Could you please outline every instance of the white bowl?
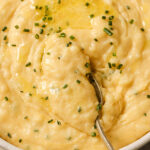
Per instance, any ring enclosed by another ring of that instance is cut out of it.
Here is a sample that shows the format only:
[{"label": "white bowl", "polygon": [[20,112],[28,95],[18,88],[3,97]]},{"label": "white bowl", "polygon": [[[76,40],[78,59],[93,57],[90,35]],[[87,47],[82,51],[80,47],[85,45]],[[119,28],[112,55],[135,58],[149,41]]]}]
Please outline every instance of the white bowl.
[{"label": "white bowl", "polygon": [[[138,140],[131,144],[127,146],[120,149],[121,150],[136,150],[140,148],[149,142],[150,142],[150,133],[147,134]],[[0,150],[22,150],[12,145],[0,138]]]}]

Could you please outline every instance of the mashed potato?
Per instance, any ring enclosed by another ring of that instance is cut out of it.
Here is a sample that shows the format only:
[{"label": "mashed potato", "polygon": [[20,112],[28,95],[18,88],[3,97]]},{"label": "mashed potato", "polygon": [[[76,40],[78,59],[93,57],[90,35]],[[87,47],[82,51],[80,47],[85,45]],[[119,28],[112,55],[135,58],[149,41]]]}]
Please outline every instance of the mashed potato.
[{"label": "mashed potato", "polygon": [[88,81],[86,75],[94,70],[96,78],[101,85],[105,102],[102,108],[102,117],[101,121],[106,134],[116,150],[133,142],[145,134],[150,131],[150,24],[149,20],[150,16],[150,0],[0,0],[0,76],[0,137],[20,148],[24,150],[107,150],[95,127],[95,120],[98,114],[98,103],[93,86]]}]

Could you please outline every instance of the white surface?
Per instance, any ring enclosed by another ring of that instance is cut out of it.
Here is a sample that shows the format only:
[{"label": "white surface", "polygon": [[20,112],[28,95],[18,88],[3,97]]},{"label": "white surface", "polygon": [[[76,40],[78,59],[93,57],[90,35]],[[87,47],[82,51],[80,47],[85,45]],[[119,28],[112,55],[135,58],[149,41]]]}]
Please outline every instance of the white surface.
[{"label": "white surface", "polygon": [[[150,142],[150,133],[147,134],[140,139],[133,143],[125,147],[120,149],[121,150],[136,150],[144,145],[149,142]],[[8,143],[0,138],[0,150],[22,150]]]}]

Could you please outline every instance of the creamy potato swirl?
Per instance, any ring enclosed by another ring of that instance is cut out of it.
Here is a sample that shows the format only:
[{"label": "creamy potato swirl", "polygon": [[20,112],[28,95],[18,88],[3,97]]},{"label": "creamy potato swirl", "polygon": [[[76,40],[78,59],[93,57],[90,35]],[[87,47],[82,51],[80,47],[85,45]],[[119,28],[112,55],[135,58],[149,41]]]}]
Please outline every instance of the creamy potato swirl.
[{"label": "creamy potato swirl", "polygon": [[98,103],[94,89],[87,79],[86,75],[94,70],[98,82],[102,85],[102,89],[105,102],[102,108],[102,117],[101,121],[106,134],[116,149],[118,149],[136,140],[145,134],[150,131],[150,108],[150,91],[149,87],[150,79],[150,74],[149,63],[150,65],[149,31],[150,25],[148,21],[150,14],[149,8],[150,4],[149,0],[87,0],[89,1],[81,0],[50,0],[0,0],[0,16],[1,20],[0,27],[1,31],[0,38],[0,137],[17,146],[25,150],[101,150],[107,149],[99,136],[95,127],[95,120],[98,114]]}]

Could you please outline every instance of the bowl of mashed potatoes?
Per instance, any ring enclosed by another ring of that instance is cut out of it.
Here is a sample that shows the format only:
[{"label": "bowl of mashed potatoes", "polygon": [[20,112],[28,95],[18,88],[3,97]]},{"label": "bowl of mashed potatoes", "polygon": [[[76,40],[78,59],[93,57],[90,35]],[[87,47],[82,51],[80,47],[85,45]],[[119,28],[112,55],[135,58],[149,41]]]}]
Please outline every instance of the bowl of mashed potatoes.
[{"label": "bowl of mashed potatoes", "polygon": [[[150,24],[149,20],[150,16],[150,0],[4,0],[0,0],[0,69],[0,138],[23,150],[64,150],[106,150],[105,146],[98,134],[95,124],[95,120],[98,114],[100,108],[102,112],[101,122],[106,135],[116,150],[128,145],[136,141],[145,135],[150,132],[150,71],[149,67],[150,63]],[[104,105],[99,107],[96,95],[93,86],[88,82],[87,75],[92,72],[94,72],[96,79],[102,87],[102,91],[104,99]],[[142,142],[148,140],[147,135]],[[135,144],[141,145],[141,141]]]}]

